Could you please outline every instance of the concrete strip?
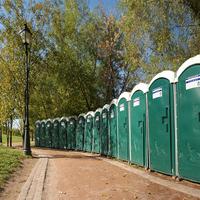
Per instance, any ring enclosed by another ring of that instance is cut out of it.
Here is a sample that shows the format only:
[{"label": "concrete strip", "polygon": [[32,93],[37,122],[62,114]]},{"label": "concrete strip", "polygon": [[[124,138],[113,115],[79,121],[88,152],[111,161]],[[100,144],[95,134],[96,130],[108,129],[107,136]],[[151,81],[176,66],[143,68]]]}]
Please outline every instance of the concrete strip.
[{"label": "concrete strip", "polygon": [[144,171],[128,166],[125,164],[121,163],[117,161],[112,160],[104,158],[98,158],[113,165],[125,170],[133,173],[142,177],[143,178],[147,179],[152,182],[166,187],[170,189],[175,190],[179,192],[181,192],[194,197],[200,198],[200,190],[192,187],[186,186],[180,183],[173,182],[168,180],[165,180],[161,178],[153,176]]},{"label": "concrete strip", "polygon": [[33,169],[27,180],[23,186],[17,200],[25,200],[31,186],[33,178],[37,170],[39,165],[40,165],[41,160],[38,160]]},{"label": "concrete strip", "polygon": [[17,200],[41,200],[42,198],[42,194],[44,183],[47,167],[48,162],[48,158],[40,158],[33,169],[29,177],[26,182],[22,188]]},{"label": "concrete strip", "polygon": [[35,194],[34,199],[35,200],[41,200],[42,198],[42,194],[44,186],[44,182],[45,180],[46,174],[48,163],[48,158],[45,158],[42,166],[41,171],[37,185]]}]

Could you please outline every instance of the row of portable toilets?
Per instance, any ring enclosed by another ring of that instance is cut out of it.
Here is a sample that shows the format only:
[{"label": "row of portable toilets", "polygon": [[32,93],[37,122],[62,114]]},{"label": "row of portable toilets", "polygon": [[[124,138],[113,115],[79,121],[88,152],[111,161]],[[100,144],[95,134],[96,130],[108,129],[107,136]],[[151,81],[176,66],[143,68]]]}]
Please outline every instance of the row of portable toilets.
[{"label": "row of portable toilets", "polygon": [[73,117],[50,120],[36,121],[36,146],[65,149],[73,149],[82,151],[98,153],[112,157],[145,167],[158,172],[198,182],[200,182],[200,54],[189,59],[180,67],[176,73],[169,71],[164,71],[156,75],[148,85],[143,83],[136,85],[130,93],[126,92],[122,93],[118,99],[114,99],[110,104],[98,109],[94,112],[89,112],[86,114],[81,114],[77,117]]}]

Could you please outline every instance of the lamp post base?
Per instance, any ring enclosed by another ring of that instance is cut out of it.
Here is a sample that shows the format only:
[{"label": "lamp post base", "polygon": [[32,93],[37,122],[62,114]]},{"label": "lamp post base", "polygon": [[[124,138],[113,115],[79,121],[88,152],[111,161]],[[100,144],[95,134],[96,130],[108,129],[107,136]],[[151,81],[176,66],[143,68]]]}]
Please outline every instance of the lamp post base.
[{"label": "lamp post base", "polygon": [[24,155],[29,156],[33,155],[32,154],[31,150],[28,150],[24,149],[23,152],[24,150]]}]

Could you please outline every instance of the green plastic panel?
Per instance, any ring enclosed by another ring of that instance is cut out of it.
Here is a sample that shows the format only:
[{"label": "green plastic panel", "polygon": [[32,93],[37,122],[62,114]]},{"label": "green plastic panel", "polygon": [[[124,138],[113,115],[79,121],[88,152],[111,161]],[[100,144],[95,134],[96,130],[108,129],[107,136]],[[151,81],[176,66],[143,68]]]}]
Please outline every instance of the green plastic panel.
[{"label": "green plastic panel", "polygon": [[67,149],[67,120],[65,118],[61,118],[59,126],[59,145],[60,149]]},{"label": "green plastic panel", "polygon": [[119,145],[119,159],[128,161],[129,159],[129,129],[128,112],[128,103],[126,99],[125,98],[121,98],[118,104],[118,125]]},{"label": "green plastic panel", "polygon": [[92,147],[93,131],[93,116],[89,115],[86,117],[85,133],[84,146],[84,150],[88,152],[91,152],[92,151]]},{"label": "green plastic panel", "polygon": [[131,162],[138,165],[143,166],[145,166],[145,150],[146,142],[145,144],[146,134],[146,94],[145,94],[140,90],[138,90],[132,95],[130,103],[130,114],[131,122],[130,120],[131,126]]},{"label": "green plastic panel", "polygon": [[56,118],[53,122],[52,137],[52,146],[53,148],[57,148],[58,150],[59,146],[59,120],[57,119]]},{"label": "green plastic panel", "polygon": [[69,118],[69,120],[67,128],[68,145],[68,149],[73,150],[76,148],[76,119],[74,118]]},{"label": "green plastic panel", "polygon": [[96,112],[95,114],[94,121],[94,128],[93,143],[93,152],[96,153],[100,153],[100,130],[101,126],[99,125],[101,125],[100,120],[100,114],[101,116],[100,112]]},{"label": "green plastic panel", "polygon": [[46,145],[45,136],[46,130],[45,125],[45,121],[42,121],[41,124],[41,129],[40,134],[41,132],[40,137],[40,145],[41,147],[45,147]]},{"label": "green plastic panel", "polygon": [[39,121],[38,120],[35,124],[35,146],[38,147],[40,146],[40,136],[41,132],[40,134],[41,128],[41,122]]},{"label": "green plastic panel", "polygon": [[200,123],[200,64],[191,66],[184,71],[179,78],[177,85],[177,111],[178,117],[177,115],[178,135],[178,167],[179,175],[184,178],[197,182],[200,182]]},{"label": "green plastic panel", "polygon": [[103,155],[108,155],[108,136],[109,132],[107,131],[109,131],[108,124],[108,111],[106,108],[102,110],[101,117],[101,149],[100,153]]},{"label": "green plastic panel", "polygon": [[78,119],[77,123],[76,134],[76,149],[79,150],[83,150],[84,141],[84,137],[85,123],[85,118],[82,116],[81,115]]},{"label": "green plastic panel", "polygon": [[174,140],[173,105],[173,87],[169,80],[165,78],[159,78],[154,81],[151,85],[149,89],[148,96],[149,118],[149,130],[150,152],[150,169],[167,174],[171,175],[174,174]]},{"label": "green plastic panel", "polygon": [[51,120],[47,120],[45,126],[46,130],[45,139],[46,143],[45,146],[49,148],[51,148],[52,144],[52,124]]},{"label": "green plastic panel", "polygon": [[118,153],[117,148],[117,106],[114,104],[112,104],[109,109],[109,125],[110,131],[109,138],[110,136],[109,143],[109,156],[113,157],[117,157],[117,151]]}]

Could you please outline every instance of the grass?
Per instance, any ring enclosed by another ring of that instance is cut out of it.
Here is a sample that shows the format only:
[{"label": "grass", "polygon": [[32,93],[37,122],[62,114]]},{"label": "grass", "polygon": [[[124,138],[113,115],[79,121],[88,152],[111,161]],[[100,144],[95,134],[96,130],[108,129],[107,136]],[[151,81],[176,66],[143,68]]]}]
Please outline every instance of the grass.
[{"label": "grass", "polygon": [[4,184],[8,179],[12,173],[16,170],[17,167],[19,167],[22,161],[23,156],[24,158],[22,151],[15,149],[5,147],[1,145],[0,146],[0,188],[2,188]]},{"label": "grass", "polygon": [[[23,142],[22,141],[22,136],[14,136],[13,134],[12,138],[12,142],[15,143]],[[6,144],[7,142],[7,137],[4,133],[2,136],[2,140],[3,144]]]}]

